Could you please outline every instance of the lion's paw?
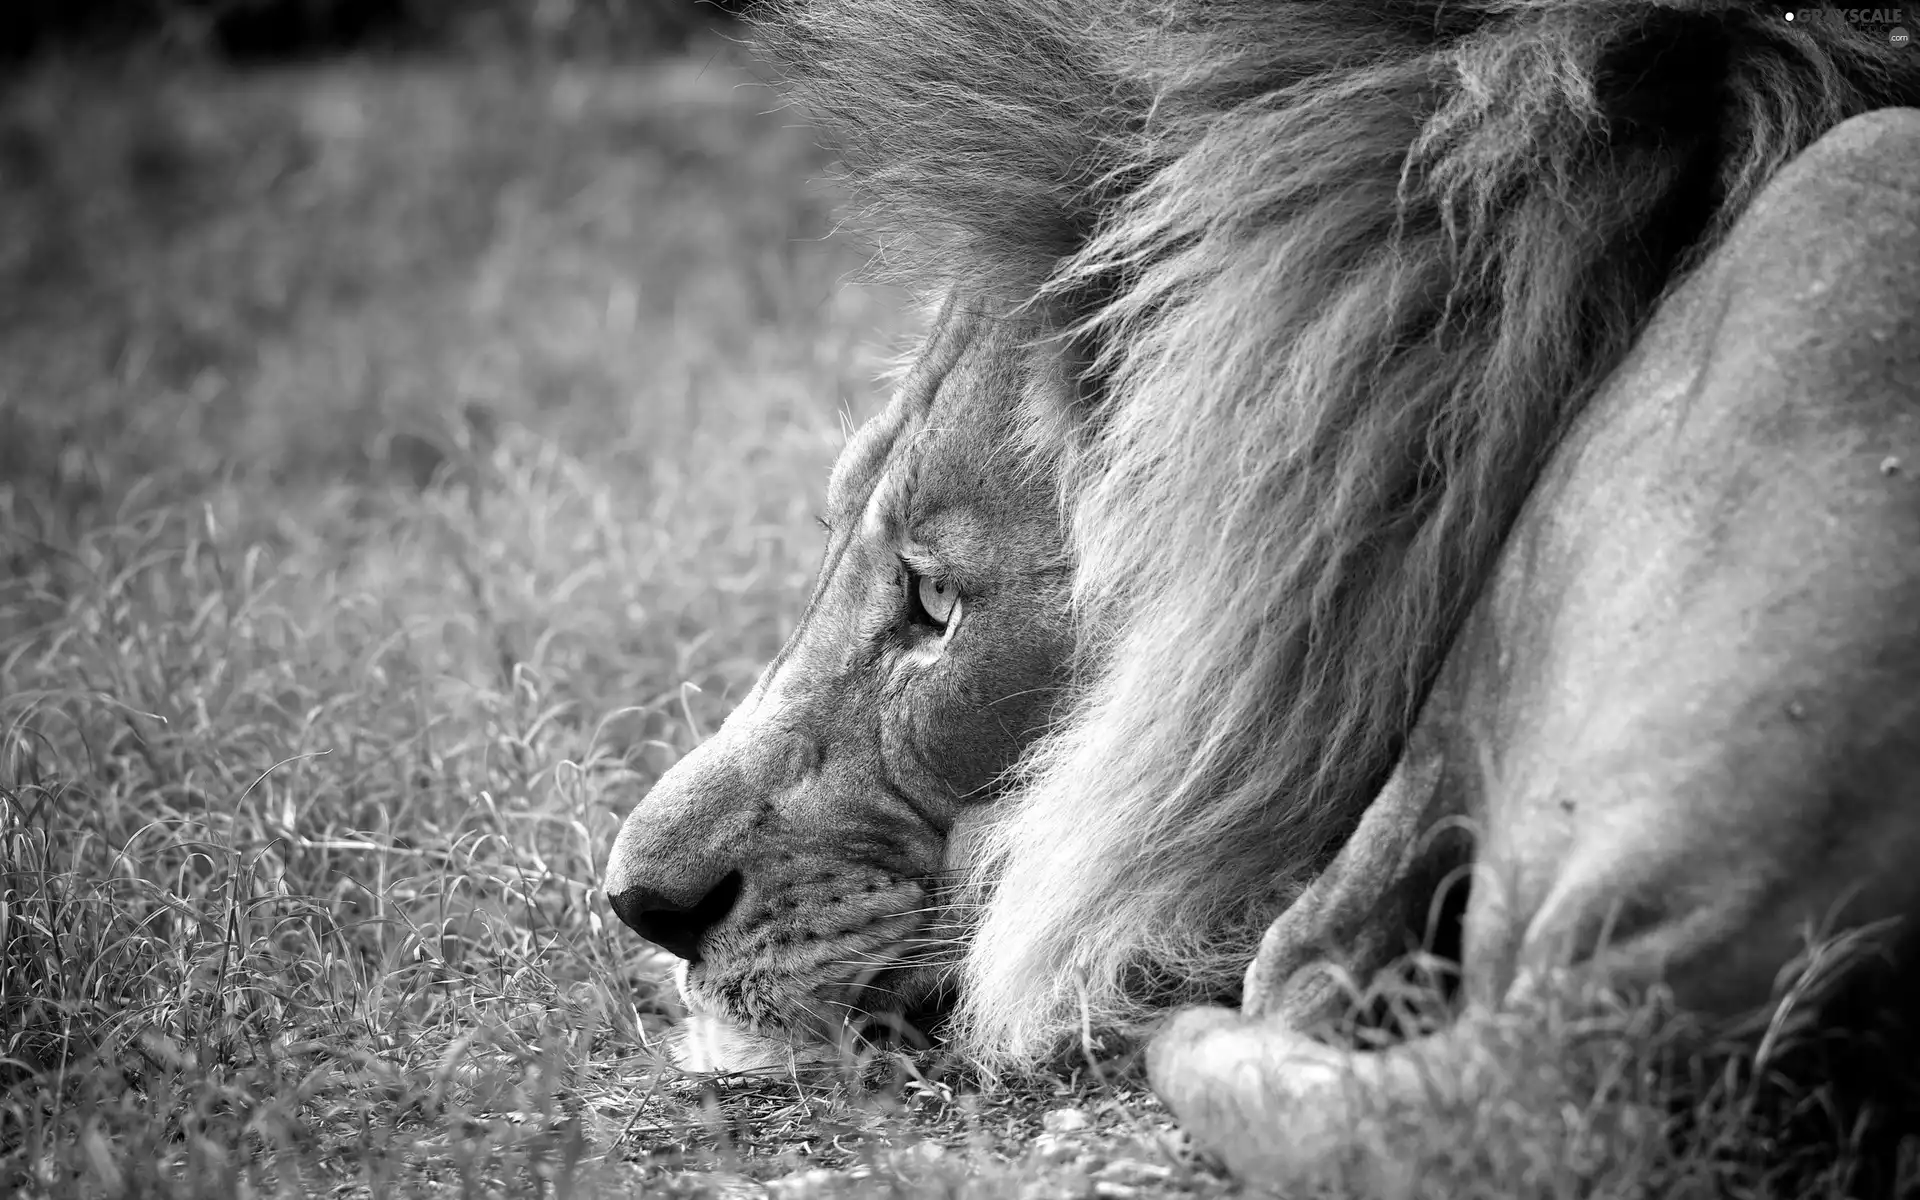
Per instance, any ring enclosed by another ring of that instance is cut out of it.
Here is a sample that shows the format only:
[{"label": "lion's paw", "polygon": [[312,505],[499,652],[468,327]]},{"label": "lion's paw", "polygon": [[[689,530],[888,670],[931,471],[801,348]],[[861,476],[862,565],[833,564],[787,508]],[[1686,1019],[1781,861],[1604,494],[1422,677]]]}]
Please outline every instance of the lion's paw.
[{"label": "lion's paw", "polygon": [[1197,1145],[1220,1159],[1237,1177],[1270,1180],[1310,1168],[1343,1145],[1344,1054],[1296,1033],[1278,1021],[1248,1018],[1223,1008],[1194,1008],[1176,1013],[1148,1045],[1147,1057],[1150,1084]]}]

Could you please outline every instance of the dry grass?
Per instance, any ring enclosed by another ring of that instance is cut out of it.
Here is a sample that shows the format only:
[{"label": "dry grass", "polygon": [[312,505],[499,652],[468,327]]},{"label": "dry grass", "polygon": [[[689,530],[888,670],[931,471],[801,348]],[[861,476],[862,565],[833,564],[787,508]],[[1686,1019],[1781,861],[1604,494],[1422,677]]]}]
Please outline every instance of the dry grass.
[{"label": "dry grass", "polygon": [[[0,1124],[0,1189],[36,1196],[540,1194],[1125,1196],[1218,1193],[1225,1185],[1179,1149],[1138,1085],[1086,1073],[1034,1091],[973,1092],[934,1062],[884,1058],[848,1079],[751,1081],[726,1087],[675,1075],[648,1049],[674,1012],[661,959],[606,923],[597,876],[621,812],[722,714],[783,636],[814,563],[813,511],[847,411],[868,410],[882,347],[912,332],[900,296],[848,285],[809,142],[722,55],[616,71],[344,66],[266,76],[112,77],[64,69],[17,82],[0,102]],[[1625,1194],[1660,1178],[1711,1191],[1756,1175],[1737,1102],[1714,1101],[1678,1150],[1670,1110],[1646,1098],[1643,1071],[1617,1070],[1598,1084],[1553,1078],[1496,1112],[1427,1114],[1389,1138],[1410,1168],[1302,1184],[1317,1194]]]}]

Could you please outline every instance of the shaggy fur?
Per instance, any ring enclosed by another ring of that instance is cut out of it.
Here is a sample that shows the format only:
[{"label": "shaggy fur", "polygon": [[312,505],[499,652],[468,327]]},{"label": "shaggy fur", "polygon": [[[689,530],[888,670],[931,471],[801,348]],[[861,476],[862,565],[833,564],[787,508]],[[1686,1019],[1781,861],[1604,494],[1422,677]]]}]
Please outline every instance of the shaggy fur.
[{"label": "shaggy fur", "polygon": [[1394,761],[1420,702],[1513,517],[1568,421],[1625,352],[1662,293],[1713,244],[1781,164],[1847,115],[1920,99],[1920,56],[1827,25],[1789,26],[1771,6],[1617,0],[1192,0],[823,0],[789,5],[774,27],[775,54],[837,141],[890,270],[1005,307],[1042,301],[1087,348],[1090,386],[1067,481],[1086,687],[1072,718],[1027,757],[1024,801],[993,829],[974,868],[987,901],[965,965],[961,1034],[990,1063],[1030,1063],[1088,1020],[1125,1027],[1164,1001],[1230,996],[1265,924],[1335,852]]}]

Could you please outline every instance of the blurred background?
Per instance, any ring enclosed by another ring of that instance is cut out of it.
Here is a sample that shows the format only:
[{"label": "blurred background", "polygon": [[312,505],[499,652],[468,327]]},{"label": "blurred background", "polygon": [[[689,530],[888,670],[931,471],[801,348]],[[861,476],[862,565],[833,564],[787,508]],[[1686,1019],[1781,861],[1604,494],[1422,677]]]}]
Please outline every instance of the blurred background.
[{"label": "blurred background", "polygon": [[517,52],[630,58],[685,49],[698,35],[717,31],[746,12],[753,0],[12,0],[0,16],[0,51],[12,62],[65,51],[150,51],[208,57],[227,63],[281,62],[358,52],[399,50]]},{"label": "blurred background", "polygon": [[789,628],[819,548],[812,515],[847,424],[872,410],[884,361],[915,328],[903,296],[857,283],[861,251],[831,238],[837,205],[811,134],[760,81],[734,7],[687,0],[12,0],[0,8],[0,983],[0,1192],[201,1196],[455,1176],[516,1196],[544,1161],[653,1162],[688,1145],[685,1123],[639,1116],[673,998],[660,957],[607,922],[597,876],[620,817],[647,785],[721,718]]}]

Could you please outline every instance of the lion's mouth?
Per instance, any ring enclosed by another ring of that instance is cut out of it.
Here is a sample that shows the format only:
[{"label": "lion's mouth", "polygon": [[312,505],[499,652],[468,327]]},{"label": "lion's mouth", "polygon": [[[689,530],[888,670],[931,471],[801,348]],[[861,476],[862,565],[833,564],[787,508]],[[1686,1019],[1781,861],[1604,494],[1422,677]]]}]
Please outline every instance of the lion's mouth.
[{"label": "lion's mouth", "polygon": [[926,1048],[950,1004],[939,940],[928,936],[918,915],[900,921],[906,932],[887,930],[885,936],[864,936],[822,945],[812,965],[731,969],[725,960],[706,959],[694,965],[681,962],[675,977],[687,1014],[681,1038],[673,1052],[677,1065],[690,1070],[738,1072],[855,1061],[882,1047]]}]

